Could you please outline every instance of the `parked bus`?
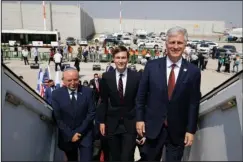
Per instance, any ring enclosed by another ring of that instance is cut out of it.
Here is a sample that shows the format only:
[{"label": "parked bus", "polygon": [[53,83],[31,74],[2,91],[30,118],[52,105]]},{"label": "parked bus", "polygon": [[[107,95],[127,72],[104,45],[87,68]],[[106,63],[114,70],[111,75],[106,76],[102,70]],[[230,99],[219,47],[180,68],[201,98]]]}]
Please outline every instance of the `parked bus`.
[{"label": "parked bus", "polygon": [[12,46],[16,43],[21,46],[57,46],[60,41],[60,33],[57,31],[44,31],[30,30],[26,30],[18,29],[16,30],[2,30],[1,40],[2,42],[0,43],[9,44],[9,46]]}]

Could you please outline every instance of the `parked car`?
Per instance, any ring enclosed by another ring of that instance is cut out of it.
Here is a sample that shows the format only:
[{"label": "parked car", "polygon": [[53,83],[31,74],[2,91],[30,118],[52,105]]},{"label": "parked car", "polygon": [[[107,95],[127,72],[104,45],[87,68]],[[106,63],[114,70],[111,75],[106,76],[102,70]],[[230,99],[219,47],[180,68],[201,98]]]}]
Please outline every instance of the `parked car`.
[{"label": "parked car", "polygon": [[69,45],[74,45],[75,47],[76,43],[76,40],[72,37],[67,37],[66,40],[66,44]]},{"label": "parked car", "polygon": [[127,37],[122,37],[121,41],[126,45],[131,45],[132,42],[131,38]]},{"label": "parked car", "polygon": [[210,49],[211,49],[212,51],[213,47],[218,47],[218,43],[212,42],[208,42],[205,44],[208,44]]},{"label": "parked car", "polygon": [[88,44],[88,43],[87,39],[83,38],[80,38],[82,39],[78,41],[78,44],[82,46],[87,46]]},{"label": "parked car", "polygon": [[230,50],[230,52],[234,53],[238,52],[236,50],[236,47],[233,45],[224,45],[223,48],[226,49]]},{"label": "parked car", "polygon": [[148,40],[144,42],[140,42],[138,45],[139,48],[152,48],[156,49],[157,48],[161,49],[162,48],[162,44],[158,42],[157,42],[154,40]]},{"label": "parked car", "polygon": [[209,54],[211,49],[210,48],[208,44],[199,44],[197,48],[197,52],[200,53],[204,53]]}]

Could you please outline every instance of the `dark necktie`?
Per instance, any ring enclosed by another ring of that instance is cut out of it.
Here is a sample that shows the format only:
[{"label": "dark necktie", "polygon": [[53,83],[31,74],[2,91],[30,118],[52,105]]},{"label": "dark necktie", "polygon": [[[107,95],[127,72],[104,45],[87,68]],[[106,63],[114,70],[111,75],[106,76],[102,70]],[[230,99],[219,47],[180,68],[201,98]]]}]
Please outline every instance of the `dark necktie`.
[{"label": "dark necktie", "polygon": [[120,76],[118,84],[118,90],[121,103],[123,103],[123,83],[122,78],[123,74],[120,74]]},{"label": "dark necktie", "polygon": [[71,102],[72,108],[75,108],[77,100],[76,100],[75,96],[75,92],[73,90],[71,93]]},{"label": "dark necktie", "polygon": [[171,67],[171,71],[169,76],[168,87],[168,99],[171,100],[172,95],[175,85],[175,78],[174,69],[176,66],[176,64],[172,64]]},{"label": "dark necktie", "polygon": [[[175,78],[174,69],[176,66],[176,64],[172,64],[171,67],[171,71],[169,76],[168,85],[168,99],[171,100],[172,95],[175,85]],[[167,128],[168,126],[168,124],[167,119],[165,119],[164,124]]]}]

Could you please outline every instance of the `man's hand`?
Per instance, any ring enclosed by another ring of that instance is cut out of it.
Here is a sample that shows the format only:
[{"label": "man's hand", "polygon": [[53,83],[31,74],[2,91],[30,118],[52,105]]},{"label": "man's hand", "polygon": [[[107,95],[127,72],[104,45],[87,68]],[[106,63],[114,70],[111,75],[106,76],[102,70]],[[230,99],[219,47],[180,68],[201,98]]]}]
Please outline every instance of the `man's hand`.
[{"label": "man's hand", "polygon": [[142,145],[145,143],[146,138],[144,136],[143,138],[139,140],[137,138],[136,140],[137,144]]},{"label": "man's hand", "polygon": [[194,138],[194,135],[190,133],[186,132],[185,137],[185,138],[184,142],[186,147],[189,146],[191,146],[193,142]]},{"label": "man's hand", "polygon": [[100,132],[102,136],[105,136],[105,124],[100,124]]},{"label": "man's hand", "polygon": [[79,133],[75,133],[75,134],[72,138],[72,142],[76,142],[77,141],[81,138],[81,134]]},{"label": "man's hand", "polygon": [[136,122],[136,128],[137,132],[139,135],[139,136],[143,137],[145,132],[145,123],[142,121],[138,121],[140,122]]}]

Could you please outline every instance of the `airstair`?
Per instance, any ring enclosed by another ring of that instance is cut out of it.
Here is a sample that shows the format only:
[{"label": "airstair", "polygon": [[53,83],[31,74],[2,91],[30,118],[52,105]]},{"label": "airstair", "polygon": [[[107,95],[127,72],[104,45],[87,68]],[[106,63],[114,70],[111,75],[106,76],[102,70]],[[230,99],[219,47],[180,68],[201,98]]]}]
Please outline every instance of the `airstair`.
[{"label": "airstair", "polygon": [[[2,63],[2,80],[1,78],[2,91],[1,95],[2,99],[2,125],[2,161],[63,161],[63,154],[57,147],[57,130],[52,119],[52,108],[37,93],[6,66]],[[201,101],[198,128],[193,146],[185,149],[183,160],[188,161],[242,161],[242,104],[242,87],[243,71],[241,71],[202,97]]]}]

